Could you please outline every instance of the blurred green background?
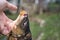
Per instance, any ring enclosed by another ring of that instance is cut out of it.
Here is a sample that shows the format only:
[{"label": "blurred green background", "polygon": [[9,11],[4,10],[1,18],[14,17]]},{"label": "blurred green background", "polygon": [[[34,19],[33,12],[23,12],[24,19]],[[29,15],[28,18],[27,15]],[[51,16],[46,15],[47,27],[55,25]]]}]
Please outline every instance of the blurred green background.
[{"label": "blurred green background", "polygon": [[[51,15],[44,14],[36,16],[38,15],[36,15],[32,16],[38,18],[43,18],[46,22],[45,26],[41,27],[40,26],[38,22],[36,22],[30,21],[30,27],[33,39],[34,40],[35,40],[39,37],[42,32],[44,33],[44,34],[41,40],[60,40],[60,14],[54,13],[49,14]],[[13,15],[7,15],[8,17],[12,19],[16,19],[17,16],[15,14]],[[33,19],[34,19],[34,18],[33,17]]]},{"label": "blurred green background", "polygon": [[[21,1],[22,3],[21,3],[21,6],[24,6],[26,8],[27,12],[30,12],[28,13],[29,14],[29,18],[30,20],[29,21],[30,21],[30,29],[32,34],[32,38],[33,38],[33,40],[60,40],[60,1],[59,0],[50,0],[49,2],[48,0],[46,1],[46,0],[43,0],[43,1],[42,0],[39,0],[39,2],[37,3],[36,0],[31,0],[29,1],[29,0],[25,0],[25,1],[23,0],[23,2]],[[9,18],[11,18],[12,20],[15,20],[17,17],[18,16],[18,13],[15,14],[13,14],[13,12],[6,11],[6,14]],[[43,26],[41,26],[41,23],[44,20],[43,24],[42,24]],[[50,3],[45,4],[47,1]],[[40,4],[42,4],[41,6]],[[10,1],[11,2],[11,1]],[[46,2],[45,1],[46,1]],[[43,3],[42,3],[43,2]],[[45,3],[44,2],[45,2]],[[40,5],[40,6],[39,5]],[[33,8],[33,9],[32,9]]]}]

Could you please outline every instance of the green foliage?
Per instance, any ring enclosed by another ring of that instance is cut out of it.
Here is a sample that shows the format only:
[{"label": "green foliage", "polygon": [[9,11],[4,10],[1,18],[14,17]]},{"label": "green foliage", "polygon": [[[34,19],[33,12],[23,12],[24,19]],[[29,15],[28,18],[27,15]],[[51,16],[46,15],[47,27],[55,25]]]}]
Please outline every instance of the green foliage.
[{"label": "green foliage", "polygon": [[18,16],[17,12],[16,14],[7,15],[10,19],[15,20]]},{"label": "green foliage", "polygon": [[50,3],[48,6],[48,10],[51,12],[56,12],[60,11],[59,8],[60,10],[60,5],[55,3]]},{"label": "green foliage", "polygon": [[60,4],[60,0],[56,0],[56,4]]}]

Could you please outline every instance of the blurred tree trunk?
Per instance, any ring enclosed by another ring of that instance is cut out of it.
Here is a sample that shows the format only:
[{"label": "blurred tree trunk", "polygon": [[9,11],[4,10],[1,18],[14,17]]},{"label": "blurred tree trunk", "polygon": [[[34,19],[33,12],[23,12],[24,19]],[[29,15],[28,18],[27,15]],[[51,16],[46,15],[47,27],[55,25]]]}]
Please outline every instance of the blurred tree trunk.
[{"label": "blurred tree trunk", "polygon": [[17,13],[21,12],[20,11],[20,0],[17,0]]},{"label": "blurred tree trunk", "polygon": [[30,5],[31,5],[36,1],[34,0],[23,0],[24,2]]},{"label": "blurred tree trunk", "polygon": [[38,0],[38,2],[36,12],[38,14],[43,14],[43,1],[45,0]]}]

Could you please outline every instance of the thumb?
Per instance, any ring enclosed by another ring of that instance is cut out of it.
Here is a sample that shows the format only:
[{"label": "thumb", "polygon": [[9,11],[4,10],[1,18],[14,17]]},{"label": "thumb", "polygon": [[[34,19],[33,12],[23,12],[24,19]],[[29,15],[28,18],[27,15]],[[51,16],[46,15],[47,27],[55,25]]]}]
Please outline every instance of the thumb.
[{"label": "thumb", "polygon": [[12,28],[16,29],[16,25],[14,23],[10,23],[11,29],[14,29]]}]

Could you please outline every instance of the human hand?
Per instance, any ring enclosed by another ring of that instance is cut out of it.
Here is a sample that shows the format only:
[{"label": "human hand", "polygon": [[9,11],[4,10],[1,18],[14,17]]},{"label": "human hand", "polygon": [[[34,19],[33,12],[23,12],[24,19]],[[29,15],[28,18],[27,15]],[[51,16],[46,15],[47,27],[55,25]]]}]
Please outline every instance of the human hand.
[{"label": "human hand", "polygon": [[11,24],[10,22],[10,26],[13,31],[13,27],[15,30],[17,26],[16,25],[14,22],[14,20]]},{"label": "human hand", "polygon": [[16,29],[16,26],[14,22],[6,22],[8,23],[4,26],[3,24],[1,27],[0,26],[2,34],[7,35],[14,29]]},{"label": "human hand", "polygon": [[[8,20],[8,22],[12,21],[10,20],[9,19],[5,14],[3,11],[6,9],[12,10],[16,11],[14,10],[17,10],[17,7],[14,5],[10,3],[6,0],[0,0],[0,21],[5,25],[6,25],[6,27],[4,26],[2,27],[1,25],[2,29],[1,27],[0,30],[5,36],[6,35],[14,28],[12,27],[16,25],[13,23],[10,24],[9,22],[8,24],[6,20]],[[1,21],[1,20],[2,20],[3,21]],[[5,30],[3,30],[3,29],[4,29]],[[2,31],[1,31],[1,30],[2,30]]]},{"label": "human hand", "polygon": [[16,10],[18,8],[16,6],[10,3],[6,0],[0,0],[0,11],[4,11],[7,7],[9,10]]}]

